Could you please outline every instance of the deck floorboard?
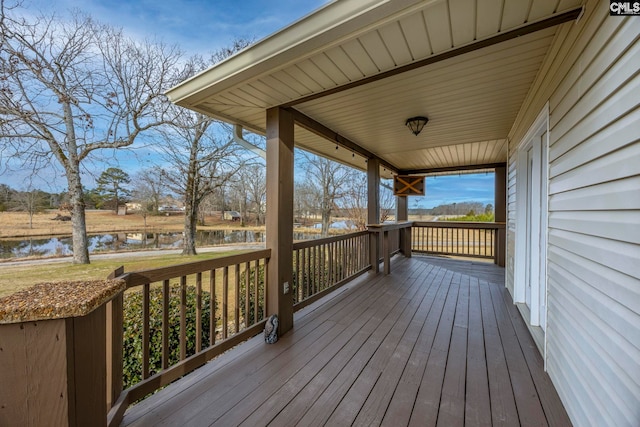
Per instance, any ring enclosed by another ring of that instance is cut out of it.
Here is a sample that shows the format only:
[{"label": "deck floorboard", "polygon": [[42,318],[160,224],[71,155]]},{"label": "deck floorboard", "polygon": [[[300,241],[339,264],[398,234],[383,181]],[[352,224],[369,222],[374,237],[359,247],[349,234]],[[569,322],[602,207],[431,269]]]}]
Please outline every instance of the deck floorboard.
[{"label": "deck floorboard", "polygon": [[272,345],[263,344],[259,335],[127,410],[123,422],[124,426],[211,426],[215,425],[328,426],[403,426],[570,425],[568,417],[542,365],[542,359],[504,285],[504,270],[491,264],[422,256],[395,259],[392,275],[364,275],[334,293],[296,313],[294,329]]}]

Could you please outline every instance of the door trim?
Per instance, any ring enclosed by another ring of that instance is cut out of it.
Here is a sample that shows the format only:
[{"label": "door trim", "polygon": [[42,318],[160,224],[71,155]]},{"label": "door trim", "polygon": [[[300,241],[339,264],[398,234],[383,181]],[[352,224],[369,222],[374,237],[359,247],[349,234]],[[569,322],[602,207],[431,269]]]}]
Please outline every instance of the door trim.
[{"label": "door trim", "polygon": [[[533,270],[531,287],[532,291],[530,313],[529,319],[525,319],[529,325],[540,327],[546,331],[547,311],[547,257],[548,225],[548,180],[549,114],[549,104],[547,103],[516,148],[517,163],[516,172],[516,222],[514,276],[514,302],[525,304],[528,248],[532,248],[531,269]],[[526,196],[529,183],[528,172],[529,168],[527,152],[537,144],[541,144],[539,155],[538,169],[534,170],[541,183],[539,190],[532,192],[540,202],[539,206],[534,202],[529,201]],[[533,226],[536,236],[532,242],[527,241],[527,209],[532,209]]]}]

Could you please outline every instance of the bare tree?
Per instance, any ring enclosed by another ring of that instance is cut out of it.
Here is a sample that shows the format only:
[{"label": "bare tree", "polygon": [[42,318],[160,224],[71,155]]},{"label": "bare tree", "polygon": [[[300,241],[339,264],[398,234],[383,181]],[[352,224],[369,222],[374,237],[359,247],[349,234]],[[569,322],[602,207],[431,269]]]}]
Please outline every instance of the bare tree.
[{"label": "bare tree", "polygon": [[[352,221],[355,228],[359,230],[365,230],[368,222],[368,192],[366,176],[362,173],[354,170],[352,174],[353,179],[346,183],[343,197],[338,202],[339,208],[344,211],[347,217]],[[381,223],[389,220],[394,213],[395,209],[395,199],[392,188],[383,182],[379,188],[380,206],[380,218],[377,219]]]},{"label": "bare tree", "polygon": [[368,194],[366,177],[362,174],[348,183],[344,196],[339,202],[339,206],[353,224],[356,229],[360,231],[366,229],[368,211],[367,213]]},{"label": "bare tree", "polygon": [[383,223],[388,220],[393,216],[395,216],[396,198],[393,193],[392,184],[383,182],[379,188],[380,206],[380,223]]},{"label": "bare tree", "polygon": [[266,168],[264,164],[246,163],[238,172],[236,177],[230,182],[228,194],[231,201],[231,207],[241,213],[242,226],[249,220],[249,212],[251,211],[255,213],[256,226],[264,221],[264,216],[266,200]]},{"label": "bare tree", "polygon": [[267,195],[267,170],[264,164],[252,164],[243,169],[241,176],[243,181],[246,183],[247,198],[250,208],[256,215],[256,225],[264,224],[264,219]]},{"label": "bare tree", "polygon": [[33,229],[33,218],[34,214],[43,211],[46,205],[47,198],[45,193],[36,189],[29,188],[28,190],[15,193],[12,200],[13,209],[19,211],[27,212],[29,219],[29,227]]},{"label": "bare tree", "polygon": [[[219,122],[205,115],[173,105],[171,123],[163,129],[163,136],[167,142],[163,150],[165,158],[171,165],[171,169],[167,169],[163,172],[171,189],[184,197],[185,213],[183,254],[188,255],[196,254],[196,236],[199,208],[204,199],[215,193],[226,185],[242,166],[242,161],[226,128]],[[237,39],[228,47],[213,53],[208,61],[197,55],[188,60],[178,78],[184,80],[190,77],[225,58],[249,44],[249,40]]]},{"label": "bare tree", "polygon": [[29,20],[19,17],[16,9],[2,12],[3,18],[0,23],[0,114],[3,119],[0,123],[0,137],[2,154],[9,164],[24,170],[32,170],[34,174],[53,165],[62,166],[66,177],[71,208],[74,254],[73,263],[89,263],[81,166],[100,150],[128,147],[132,145],[140,133],[163,123],[162,108],[166,108],[162,94],[168,87],[171,71],[180,55],[175,49],[153,42],[135,42],[123,36],[121,32],[95,22],[90,18],[76,13],[68,20],[60,20],[52,16]]},{"label": "bare tree", "polygon": [[247,183],[243,178],[243,169],[240,169],[234,179],[230,180],[229,190],[229,194],[231,202],[231,208],[239,212],[240,213],[241,225],[244,226],[248,216],[248,208],[249,204],[248,199],[248,188]]},{"label": "bare tree", "polygon": [[341,164],[325,158],[316,156],[308,153],[304,153],[304,165],[308,185],[316,187],[321,195],[320,201],[320,210],[322,225],[322,236],[327,236],[330,224],[331,215],[336,206],[336,202],[346,194],[347,190],[347,183],[353,178],[353,169]]},{"label": "bare tree", "polygon": [[171,190],[183,197],[185,206],[184,241],[183,254],[188,255],[196,254],[196,234],[198,215],[200,205],[205,198],[227,183],[241,167],[241,162],[234,152],[232,140],[222,141],[214,135],[215,120],[201,114],[186,110],[180,110],[170,127],[164,130],[168,143],[163,147],[165,160],[172,166],[162,171]]},{"label": "bare tree", "polygon": [[160,204],[160,201],[166,191],[166,186],[163,180],[163,174],[159,172],[158,168],[147,168],[135,174],[133,181],[132,195],[137,202],[141,203],[143,210],[152,212],[157,215]]},{"label": "bare tree", "polygon": [[304,223],[310,220],[311,215],[315,215],[319,210],[321,194],[318,188],[306,181],[296,181],[294,185],[294,213],[297,218]]}]

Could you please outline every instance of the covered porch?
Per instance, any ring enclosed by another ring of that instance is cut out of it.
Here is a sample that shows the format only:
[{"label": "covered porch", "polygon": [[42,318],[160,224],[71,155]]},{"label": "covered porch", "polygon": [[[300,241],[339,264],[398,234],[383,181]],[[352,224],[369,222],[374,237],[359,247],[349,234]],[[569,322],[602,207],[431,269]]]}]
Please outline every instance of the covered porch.
[{"label": "covered porch", "polygon": [[293,329],[273,345],[266,345],[260,336],[255,337],[127,410],[121,425],[132,426],[165,425],[393,425],[479,425],[571,425],[548,375],[544,371],[541,356],[504,285],[504,269],[491,263],[426,256],[409,257],[394,257],[391,275],[367,273],[296,313]]}]

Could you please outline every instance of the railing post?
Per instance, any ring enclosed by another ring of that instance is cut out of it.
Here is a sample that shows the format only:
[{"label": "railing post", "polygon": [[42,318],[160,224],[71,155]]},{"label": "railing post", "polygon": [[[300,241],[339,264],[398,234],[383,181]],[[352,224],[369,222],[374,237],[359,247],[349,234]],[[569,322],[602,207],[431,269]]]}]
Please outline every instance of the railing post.
[{"label": "railing post", "polygon": [[384,262],[383,260],[384,274],[388,276],[391,272],[390,263],[390,257],[391,247],[389,239],[389,231],[384,228],[382,233],[383,237],[383,256]]},{"label": "railing post", "polygon": [[[106,362],[107,410],[110,410],[119,397],[123,389],[123,294],[121,293],[107,303],[106,310]],[[112,280],[124,274],[124,266],[121,266],[109,275],[107,279]]]},{"label": "railing post", "polygon": [[402,251],[405,257],[411,258],[412,254],[412,231],[413,225],[410,226],[401,230],[401,239]]},{"label": "railing post", "polygon": [[494,243],[494,263],[501,267],[505,267],[506,251],[506,231],[504,225],[496,229],[496,235]]},{"label": "railing post", "polygon": [[123,294],[120,294],[108,303],[106,309],[106,362],[107,406],[107,410],[111,409],[119,397],[123,389]]},{"label": "railing post", "polygon": [[380,270],[379,267],[379,255],[378,244],[380,240],[379,233],[375,232],[371,232],[369,240],[369,248],[370,262],[372,270],[375,274],[378,274]]},{"label": "railing post", "polygon": [[42,425],[105,426],[107,421],[106,338],[106,303],[124,291],[125,282],[121,280],[106,281],[72,282],[38,285],[3,299],[0,317],[0,377],[0,425]]}]

